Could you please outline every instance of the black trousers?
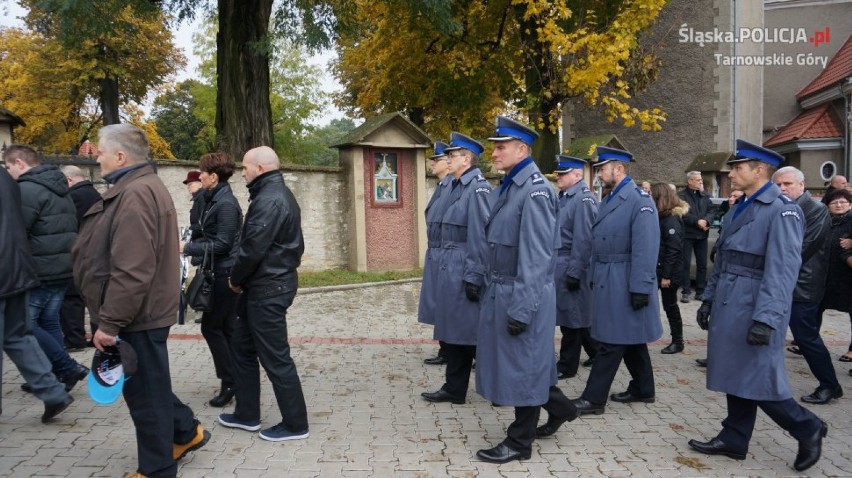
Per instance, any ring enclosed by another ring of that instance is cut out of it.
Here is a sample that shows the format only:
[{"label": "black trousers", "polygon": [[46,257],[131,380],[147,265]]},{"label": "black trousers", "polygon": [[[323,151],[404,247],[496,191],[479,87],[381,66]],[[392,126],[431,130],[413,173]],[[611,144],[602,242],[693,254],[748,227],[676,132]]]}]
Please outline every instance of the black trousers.
[{"label": "black trousers", "polygon": [[708,240],[706,237],[701,239],[694,239],[684,238],[683,243],[683,249],[684,267],[683,278],[681,282],[682,290],[684,294],[689,294],[691,285],[690,276],[690,268],[693,252],[695,256],[696,268],[696,279],[695,288],[698,293],[703,292],[706,282],[707,259],[708,249]]},{"label": "black trousers", "polygon": [[660,288],[662,305],[670,326],[671,337],[673,342],[683,343],[683,324],[677,297],[677,285],[673,283],[667,288]]},{"label": "black trousers", "polygon": [[85,303],[72,281],[67,287],[65,296],[60,308],[60,320],[65,346],[69,348],[81,348],[86,346],[85,325]]},{"label": "black trousers", "polygon": [[557,386],[550,386],[548,399],[545,404],[538,406],[515,407],[515,420],[509,426],[507,430],[507,437],[504,443],[514,450],[527,453],[531,452],[533,442],[536,435],[536,429],[542,407],[551,416],[559,418],[567,417],[572,406],[570,401]]},{"label": "black trousers", "polygon": [[832,361],[831,357],[821,337],[820,332],[822,321],[822,311],[817,303],[793,301],[791,311],[789,326],[795,341],[813,374],[819,383],[819,387],[835,390],[840,387]]},{"label": "black trousers", "polygon": [[444,343],[445,356],[448,360],[445,373],[446,381],[442,388],[448,393],[453,396],[463,400],[466,398],[473,361],[476,355],[476,345],[461,345]]},{"label": "black trousers", "polygon": [[594,359],[597,353],[597,350],[599,345],[597,341],[591,337],[590,332],[590,327],[582,329],[582,335],[581,340],[582,346],[585,352],[590,359]]},{"label": "black trousers", "polygon": [[[557,371],[561,374],[572,376],[576,375],[579,366],[581,346],[583,345],[583,337],[589,334],[589,328],[572,328],[560,326],[560,330],[562,335],[559,354],[559,358],[557,362]],[[587,348],[587,353],[590,357],[594,357],[594,349],[590,354]]]},{"label": "black trousers", "polygon": [[173,443],[186,444],[195,437],[198,423],[192,410],[178,399],[172,390],[166,341],[169,333],[169,327],[136,332],[121,332],[120,337],[134,348],[137,354],[138,366],[136,373],[124,383],[123,394],[136,430],[138,457],[138,472],[150,477],[159,478],[172,478],[176,476],[177,466],[172,457]]},{"label": "black trousers", "polygon": [[441,357],[447,358],[446,345],[446,343],[442,341],[439,341],[439,349],[437,354],[440,358]]},{"label": "black trousers", "polygon": [[213,309],[209,312],[205,312],[202,317],[201,332],[207,343],[212,356],[216,375],[221,381],[222,388],[232,388],[235,383],[233,375],[233,362],[230,349],[230,341],[236,316],[236,305],[239,295],[233,292],[228,285],[228,271],[217,271],[214,281]]},{"label": "black trousers", "polygon": [[305,400],[296,366],[291,356],[287,333],[286,312],[296,295],[296,282],[294,277],[293,283],[280,294],[256,299],[250,290],[240,295],[238,302],[238,316],[234,324],[231,346],[236,383],[236,400],[235,415],[242,420],[260,420],[260,380],[258,360],[263,367],[271,383],[282,418],[282,424],[290,431],[297,432],[309,430]]},{"label": "black trousers", "polygon": [[629,384],[627,391],[636,396],[644,398],[654,397],[655,391],[653,372],[647,344],[621,345],[601,342],[584,391],[581,397],[591,403],[601,405],[607,402],[611,386],[623,358],[632,379]]},{"label": "black trousers", "polygon": [[819,419],[814,413],[798,404],[795,400],[789,399],[778,401],[756,401],[727,394],[728,415],[722,422],[723,428],[718,437],[726,444],[737,451],[746,452],[753,432],[758,407],[766,413],[773,421],[799,441],[811,438],[822,427]]}]

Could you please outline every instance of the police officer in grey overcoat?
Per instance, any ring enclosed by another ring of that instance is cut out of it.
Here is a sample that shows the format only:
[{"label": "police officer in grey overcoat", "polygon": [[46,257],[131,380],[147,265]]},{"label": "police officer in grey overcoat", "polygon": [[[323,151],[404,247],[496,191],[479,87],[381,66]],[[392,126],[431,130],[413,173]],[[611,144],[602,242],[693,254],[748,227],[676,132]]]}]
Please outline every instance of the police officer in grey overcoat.
[{"label": "police officer in grey overcoat", "polygon": [[547,425],[555,430],[563,423],[577,418],[577,410],[556,386],[557,378],[554,356],[556,302],[554,284],[555,251],[558,243],[555,191],[530,157],[532,146],[538,135],[535,131],[506,117],[497,117],[496,135],[488,140],[494,141],[493,166],[507,173],[500,187],[491,193],[492,208],[486,225],[485,274],[486,287],[483,295],[478,333],[476,387],[478,393],[492,402],[515,407],[515,421],[508,427],[507,438],[494,448],[479,450],[476,456],[485,461],[499,463],[530,458],[541,408],[545,408],[549,415]]},{"label": "police officer in grey overcoat", "polygon": [[[451,184],[452,178],[448,173],[447,155],[444,150],[449,144],[439,141],[434,144],[434,154],[429,158],[431,171],[438,179],[437,185],[426,206],[425,213],[427,232],[427,249],[424,264],[423,276],[418,313],[418,322],[429,325],[434,325],[436,313],[440,303],[440,297],[437,286],[437,277],[439,269],[440,247],[440,220],[445,206],[439,201],[443,192]],[[430,365],[441,365],[447,362],[443,344],[441,344],[437,356],[424,359],[424,363]]]},{"label": "police officer in grey overcoat", "polygon": [[484,225],[489,213],[489,195],[491,187],[476,165],[484,148],[480,143],[461,133],[453,132],[449,146],[445,148],[452,183],[445,193],[444,213],[440,219],[440,262],[436,285],[439,307],[435,319],[434,338],[443,343],[447,359],[446,380],[443,386],[435,392],[425,392],[421,394],[424,399],[433,402],[449,402],[460,404],[465,402],[473,360],[475,358],[479,317],[479,301],[484,282]]},{"label": "police officer in grey overcoat", "polygon": [[610,399],[619,402],[653,402],[655,398],[654,378],[647,343],[659,339],[662,335],[657,288],[656,268],[660,239],[658,213],[653,199],[630,178],[629,171],[633,156],[627,151],[606,147],[598,147],[596,168],[600,181],[613,189],[602,202],[593,229],[593,244],[590,269],[590,278],[592,289],[592,318],[591,335],[600,345],[584,391],[574,402],[580,412],[600,414],[604,412],[608,394],[622,359],[632,378],[626,391],[610,395]]},{"label": "police officer in grey overcoat", "polygon": [[822,440],[827,432],[827,425],[793,399],[785,370],[784,357],[785,338],[790,318],[792,298],[800,267],[804,224],[803,212],[796,202],[782,194],[769,178],[785,158],[776,152],[738,139],[735,157],[729,161],[731,186],[745,193],[723,218],[713,273],[703,295],[697,318],[700,328],[709,329],[708,348],[707,389],[726,393],[728,412],[719,435],[707,442],[689,440],[689,446],[702,453],[745,460],[759,407],[774,421],[799,441],[799,450],[793,465],[796,470],[803,471],[817,462],[821,453]]},{"label": "police officer in grey overcoat", "polygon": [[589,259],[592,247],[592,227],[597,215],[598,204],[594,195],[583,179],[586,161],[572,156],[556,155],[557,163],[555,171],[557,175],[556,183],[559,190],[557,219],[560,241],[557,252],[554,280],[555,284],[557,308],[556,324],[560,327],[562,336],[557,365],[558,379],[572,378],[577,374],[583,335],[588,333],[591,323],[590,305],[591,295],[588,278]]}]

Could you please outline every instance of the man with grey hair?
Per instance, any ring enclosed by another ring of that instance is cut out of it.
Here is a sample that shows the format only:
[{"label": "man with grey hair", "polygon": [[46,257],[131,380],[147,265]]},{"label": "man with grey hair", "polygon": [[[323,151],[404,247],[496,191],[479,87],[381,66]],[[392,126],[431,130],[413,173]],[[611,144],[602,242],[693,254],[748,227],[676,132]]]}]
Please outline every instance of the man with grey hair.
[{"label": "man with grey hair", "polygon": [[179,301],[179,258],[177,214],[169,192],[148,160],[149,144],[144,132],[133,125],[117,124],[103,127],[99,132],[99,163],[104,181],[111,185],[101,201],[86,211],[73,252],[75,282],[89,307],[91,319],[99,325],[91,340],[99,351],[117,344],[118,337],[134,349],[138,358],[137,372],[124,385],[123,394],[136,430],[138,461],[137,474],[149,477],[174,477],[177,472],[177,460],[206,443],[210,435],[195,418],[193,411],[176,397],[172,390],[166,341],[171,327],[176,321]]},{"label": "man with grey hair", "polygon": [[825,244],[831,225],[830,215],[826,206],[812,198],[809,192],[805,190],[805,179],[802,171],[790,166],[778,169],[771,178],[782,192],[797,203],[804,213],[805,229],[802,247],[802,259],[797,281],[794,291],[789,325],[799,351],[803,356],[820,384],[812,394],[801,397],[802,402],[816,404],[824,404],[843,395],[842,389],[837,378],[829,353],[820,335],[821,318],[820,303],[824,293],[828,267],[828,255]]},{"label": "man with grey hair", "polygon": [[690,269],[693,252],[696,260],[695,297],[700,298],[705,286],[708,251],[708,237],[713,215],[713,211],[709,197],[704,191],[702,175],[699,171],[691,171],[686,174],[687,186],[678,196],[689,205],[688,212],[683,216],[684,226],[683,260],[684,265],[681,302],[686,303],[690,301],[691,284],[690,279]]},{"label": "man with grey hair", "polygon": [[[65,296],[59,312],[64,340],[65,347],[70,350],[85,348],[87,344],[85,334],[85,303],[74,283],[70,281],[66,289]],[[69,194],[75,205],[78,226],[82,221],[83,217],[90,207],[101,200],[101,196],[94,187],[91,181],[87,180],[80,168],[73,165],[67,165],[60,168],[67,180],[69,187]],[[96,332],[93,327],[92,332]]]}]

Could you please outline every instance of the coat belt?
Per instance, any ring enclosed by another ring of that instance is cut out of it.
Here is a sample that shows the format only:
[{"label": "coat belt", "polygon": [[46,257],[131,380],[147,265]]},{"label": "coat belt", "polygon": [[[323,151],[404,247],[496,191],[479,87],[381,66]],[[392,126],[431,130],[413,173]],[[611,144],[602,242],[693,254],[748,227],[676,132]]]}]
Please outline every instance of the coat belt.
[{"label": "coat belt", "polygon": [[630,262],[632,258],[631,254],[594,254],[592,259],[596,262],[607,263]]}]

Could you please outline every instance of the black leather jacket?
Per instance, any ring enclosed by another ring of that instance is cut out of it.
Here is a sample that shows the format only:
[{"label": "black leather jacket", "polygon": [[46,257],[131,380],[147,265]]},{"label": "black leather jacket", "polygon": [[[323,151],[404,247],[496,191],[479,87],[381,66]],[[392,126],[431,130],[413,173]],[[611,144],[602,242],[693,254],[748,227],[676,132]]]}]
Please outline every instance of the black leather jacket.
[{"label": "black leather jacket", "polygon": [[242,219],[242,210],[228,183],[220,183],[215,190],[207,191],[202,190],[199,194],[206,196],[195,200],[198,203],[203,204],[204,210],[200,212],[200,237],[184,245],[184,255],[193,256],[193,263],[200,262],[208,248],[212,253],[214,270],[229,269],[233,263],[231,255],[240,227]]},{"label": "black leather jacket", "polygon": [[683,217],[684,227],[684,235],[685,239],[705,239],[709,236],[709,231],[704,231],[699,228],[697,224],[700,219],[705,219],[708,224],[712,224],[714,213],[710,197],[706,194],[699,191],[687,188],[679,193],[679,197],[689,205],[689,209]]},{"label": "black leather jacket", "polygon": [[817,303],[821,301],[825,290],[828,262],[828,251],[826,247],[826,242],[831,226],[830,215],[826,206],[812,198],[806,190],[796,201],[803,211],[805,220],[805,230],[802,247],[802,263],[793,295],[793,301]]},{"label": "black leather jacket", "polygon": [[304,248],[299,205],[289,188],[285,184],[281,172],[276,170],[265,173],[257,177],[247,185],[250,193],[250,204],[233,253],[234,261],[231,272],[230,280],[233,285],[245,287],[254,299],[281,294],[290,291],[296,287],[297,279],[296,269],[300,264]]},{"label": "black leather jacket", "polygon": [[[0,241],[3,245],[3,259],[0,263],[0,299],[19,294],[39,284],[21,211],[21,196],[19,186],[4,168],[0,168]],[[7,330],[10,323],[14,320],[25,321],[25,317],[6,317]]]}]

